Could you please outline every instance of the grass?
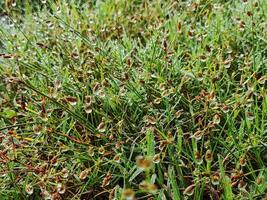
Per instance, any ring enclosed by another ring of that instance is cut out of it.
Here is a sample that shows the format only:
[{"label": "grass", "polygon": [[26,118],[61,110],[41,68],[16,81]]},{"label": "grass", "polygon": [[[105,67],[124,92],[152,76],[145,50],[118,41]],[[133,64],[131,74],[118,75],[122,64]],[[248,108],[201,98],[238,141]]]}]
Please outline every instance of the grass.
[{"label": "grass", "polygon": [[0,199],[154,199],[158,200],[171,199],[177,200],[188,199],[262,199],[267,198],[266,148],[267,144],[267,26],[267,2],[263,0],[248,1],[244,0],[230,1],[207,0],[191,1],[130,0],[84,1],[19,1],[15,4],[8,0],[1,3],[0,57]]}]

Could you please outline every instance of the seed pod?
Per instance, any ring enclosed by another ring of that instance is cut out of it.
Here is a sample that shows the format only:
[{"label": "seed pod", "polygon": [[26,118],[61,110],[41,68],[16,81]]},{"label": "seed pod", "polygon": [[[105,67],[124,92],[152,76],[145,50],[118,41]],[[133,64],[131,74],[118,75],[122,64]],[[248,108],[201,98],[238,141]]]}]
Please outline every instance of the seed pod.
[{"label": "seed pod", "polygon": [[66,190],[66,187],[64,186],[60,183],[57,185],[57,192],[60,194],[64,194]]},{"label": "seed pod", "polygon": [[122,193],[124,199],[125,198],[127,200],[134,200],[135,193],[134,192],[132,189],[126,188],[128,189],[124,189]]},{"label": "seed pod", "polygon": [[64,178],[68,178],[69,174],[69,170],[65,168],[63,168],[61,172],[61,177]]},{"label": "seed pod", "polygon": [[196,163],[198,164],[202,164],[203,162],[202,156],[201,155],[199,151],[198,150],[195,154]]},{"label": "seed pod", "polygon": [[105,132],[106,128],[106,126],[105,122],[102,121],[98,126],[97,129],[100,133]]},{"label": "seed pod", "polygon": [[156,119],[152,116],[146,116],[145,122],[149,125],[155,125],[156,123]]},{"label": "seed pod", "polygon": [[84,111],[85,109],[86,114],[88,114],[92,113],[92,109],[93,111],[92,106],[91,104],[85,104]]},{"label": "seed pod", "polygon": [[152,166],[152,162],[151,159],[143,157],[144,156],[137,156],[136,159],[136,163],[137,167],[141,169],[142,170],[144,170],[150,168]]},{"label": "seed pod", "polygon": [[33,128],[34,133],[38,135],[41,133],[42,129],[43,128],[39,125],[34,125]]},{"label": "seed pod", "polygon": [[96,82],[93,87],[93,93],[96,94],[98,93],[101,87],[100,83]]},{"label": "seed pod", "polygon": [[70,97],[66,97],[66,101],[73,106],[77,104],[77,98],[76,97],[68,96]]},{"label": "seed pod", "polygon": [[32,185],[31,184],[27,184],[25,187],[25,190],[28,195],[32,195],[34,191],[34,189]]},{"label": "seed pod", "polygon": [[47,200],[51,200],[52,199],[52,195],[46,190],[45,189],[42,193],[44,199]]},{"label": "seed pod", "polygon": [[98,153],[103,155],[105,152],[105,150],[103,146],[102,146],[98,149]]},{"label": "seed pod", "polygon": [[211,183],[214,185],[218,185],[220,181],[220,178],[219,173],[214,173],[216,174],[212,175],[211,179]]},{"label": "seed pod", "polygon": [[257,176],[256,182],[258,186],[259,185],[263,183],[264,182],[264,178],[261,174],[258,178]]},{"label": "seed pod", "polygon": [[139,187],[140,189],[150,193],[155,193],[157,190],[157,186],[154,184],[146,181],[142,181],[139,185]]},{"label": "seed pod", "polygon": [[211,162],[212,160],[212,154],[211,150],[207,150],[206,155],[205,153],[205,158],[207,162]]},{"label": "seed pod", "polygon": [[249,121],[253,121],[254,119],[255,118],[253,113],[252,112],[248,112],[247,114],[247,118]]},{"label": "seed pod", "polygon": [[87,178],[90,171],[90,169],[86,169],[82,171],[81,172],[79,176],[80,179],[83,180]]},{"label": "seed pod", "polygon": [[118,154],[114,156],[113,160],[118,163],[122,162],[121,161],[121,154]]},{"label": "seed pod", "polygon": [[94,148],[91,146],[89,146],[88,151],[89,156],[92,156],[90,157],[94,156]]},{"label": "seed pod", "polygon": [[202,130],[198,130],[191,136],[189,137],[192,138],[196,138],[194,139],[198,141],[201,140],[202,136],[203,138],[204,132]]},{"label": "seed pod", "polygon": [[86,96],[85,97],[85,104],[92,104],[93,102],[93,97],[88,95]]},{"label": "seed pod", "polygon": [[239,162],[242,167],[246,165],[246,160],[244,156],[242,156],[239,161]]},{"label": "seed pod", "polygon": [[215,124],[219,124],[220,122],[220,118],[221,118],[220,114],[215,114],[213,118],[213,123]]},{"label": "seed pod", "polygon": [[176,113],[175,111],[175,116],[177,119],[182,115],[184,110],[182,108],[180,111],[179,109]]},{"label": "seed pod", "polygon": [[242,179],[241,179],[238,184],[238,188],[241,189],[245,189],[245,188],[247,185],[247,183]]},{"label": "seed pod", "polygon": [[112,177],[112,175],[109,171],[106,176],[104,178],[102,182],[102,183],[101,187],[105,187],[109,185]]},{"label": "seed pod", "polygon": [[183,192],[184,195],[191,196],[194,194],[195,184],[191,184],[193,185],[189,185]]},{"label": "seed pod", "polygon": [[162,98],[158,97],[154,100],[154,104],[155,104],[157,105],[161,103],[161,99]]},{"label": "seed pod", "polygon": [[153,162],[155,163],[159,163],[161,159],[161,158],[160,154],[155,154],[153,158]]},{"label": "seed pod", "polygon": [[161,151],[168,145],[168,141],[164,140],[162,141],[160,141],[159,148],[160,152]]}]

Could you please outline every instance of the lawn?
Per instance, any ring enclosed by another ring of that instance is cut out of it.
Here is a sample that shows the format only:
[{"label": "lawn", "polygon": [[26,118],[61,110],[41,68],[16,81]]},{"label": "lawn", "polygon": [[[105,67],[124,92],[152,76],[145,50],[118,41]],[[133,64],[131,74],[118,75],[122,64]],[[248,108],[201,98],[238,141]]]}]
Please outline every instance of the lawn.
[{"label": "lawn", "polygon": [[105,0],[1,0],[0,6],[0,200],[24,199],[83,200],[190,200],[226,200],[241,199],[256,200],[267,199],[267,14],[267,0],[261,0]]}]

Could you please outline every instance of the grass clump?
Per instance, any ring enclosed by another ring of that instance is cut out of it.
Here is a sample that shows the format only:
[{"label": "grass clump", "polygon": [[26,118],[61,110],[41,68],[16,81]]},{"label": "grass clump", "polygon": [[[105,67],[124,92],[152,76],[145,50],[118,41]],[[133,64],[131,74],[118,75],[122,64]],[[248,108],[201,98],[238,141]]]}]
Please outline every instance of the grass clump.
[{"label": "grass clump", "polygon": [[0,57],[0,195],[2,199],[172,199],[264,199],[267,188],[266,180],[267,110],[266,88],[267,80],[266,18],[267,2],[263,0],[247,1],[243,0],[233,1],[121,1],[45,1],[8,1],[2,3]]}]

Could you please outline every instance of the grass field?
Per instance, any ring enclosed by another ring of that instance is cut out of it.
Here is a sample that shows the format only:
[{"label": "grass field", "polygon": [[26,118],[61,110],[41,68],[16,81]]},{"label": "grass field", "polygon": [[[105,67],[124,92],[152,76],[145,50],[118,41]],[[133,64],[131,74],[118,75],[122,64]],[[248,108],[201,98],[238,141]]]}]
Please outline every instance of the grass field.
[{"label": "grass field", "polygon": [[1,1],[0,34],[0,199],[37,199],[131,200],[136,199],[162,200],[203,199],[226,200],[239,199],[259,200],[267,198],[267,0],[191,0],[186,1],[158,0],[122,0],[90,1],[66,0],[14,1],[7,0]]}]

